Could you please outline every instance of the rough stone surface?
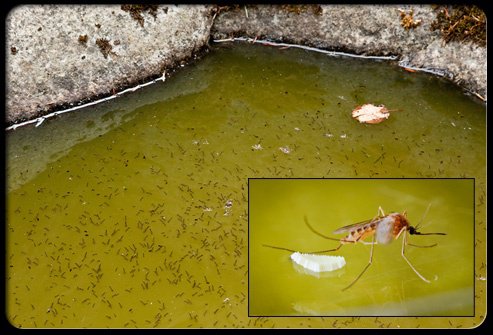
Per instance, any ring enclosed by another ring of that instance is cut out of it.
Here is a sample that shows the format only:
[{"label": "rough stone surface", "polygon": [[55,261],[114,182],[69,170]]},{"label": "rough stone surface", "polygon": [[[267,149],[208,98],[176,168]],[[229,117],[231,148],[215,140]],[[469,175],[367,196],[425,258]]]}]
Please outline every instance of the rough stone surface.
[{"label": "rough stone surface", "polygon": [[[46,113],[54,107],[78,102],[108,94],[120,88],[136,84],[146,78],[161,74],[165,68],[172,67],[189,58],[196,52],[207,44],[212,20],[211,6],[187,5],[160,5],[155,18],[147,13],[143,13],[144,22],[143,27],[118,5],[72,5],[68,6],[52,5],[16,6],[9,14],[6,21],[7,46],[6,65],[7,82],[6,89],[6,123],[11,123],[33,118]],[[99,40],[108,40],[111,50],[106,57],[95,41]],[[79,37],[87,34],[87,42],[79,41]]]},{"label": "rough stone surface", "polygon": [[[445,45],[438,31],[431,31],[431,23],[436,19],[436,13],[430,5],[322,5],[318,14],[313,10],[305,10],[298,13],[281,6],[271,5],[259,5],[257,6],[248,6],[246,11],[242,8],[225,12],[216,18],[211,33],[214,39],[226,38],[236,36],[260,37],[276,40],[312,46],[324,49],[346,51],[358,54],[375,55],[394,55],[414,67],[439,69],[444,71],[454,82],[471,91],[478,93],[486,98],[486,48],[470,43],[451,42]],[[402,26],[399,8],[407,13],[413,9],[415,20],[421,20],[420,24],[414,29],[407,30]]]},{"label": "rough stone surface", "polygon": [[[486,98],[486,48],[469,43],[444,43],[438,31],[431,31],[430,26],[437,15],[430,5],[335,5],[311,6],[320,10],[305,10],[297,12],[285,7],[273,5],[248,5],[245,12],[245,5],[214,15],[213,5],[159,5],[156,17],[143,12],[143,27],[118,5],[43,5],[28,5],[13,8],[6,19],[6,122],[10,124],[34,118],[65,106],[91,100],[139,83],[148,78],[160,76],[164,69],[176,67],[207,45],[210,37],[215,39],[236,36],[259,37],[328,49],[371,55],[394,55],[411,66],[443,70],[457,84]],[[414,18],[422,23],[414,29],[407,30],[402,26],[399,9],[414,11]],[[107,41],[105,53],[100,49],[100,45]]]}]

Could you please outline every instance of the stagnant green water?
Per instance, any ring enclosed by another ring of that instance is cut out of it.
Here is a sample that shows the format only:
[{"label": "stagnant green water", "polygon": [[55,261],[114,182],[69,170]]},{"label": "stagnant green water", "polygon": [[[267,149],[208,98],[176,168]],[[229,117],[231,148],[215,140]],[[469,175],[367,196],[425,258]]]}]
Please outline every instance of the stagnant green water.
[{"label": "stagnant green water", "polygon": [[[281,179],[251,179],[250,185],[250,310],[252,315],[343,315],[384,316],[397,315],[472,316],[474,312],[474,203],[473,179],[307,179],[303,180]],[[371,267],[355,285],[342,292],[361,272],[369,260],[371,245],[344,245],[335,254],[345,256],[347,265],[340,270],[322,273],[311,272],[293,263],[289,258],[290,252],[266,248],[263,244],[286,247],[298,251],[315,251],[332,249],[338,246],[337,241],[327,241],[308,229],[304,222],[304,216],[315,230],[329,237],[337,228],[375,217],[378,209],[382,204],[385,213],[407,211],[408,220],[423,233],[444,232],[447,236],[407,236],[409,243],[424,246],[438,243],[436,247],[428,248],[406,247],[405,254],[418,272],[432,283],[427,284],[416,275],[401,256],[402,238],[390,245],[377,245],[374,249]],[[429,211],[425,216],[427,207],[431,204]]]},{"label": "stagnant green water", "polygon": [[[410,73],[384,62],[337,58],[299,50],[237,45],[217,48],[200,62],[186,68],[171,79],[115,101],[45,122],[38,128],[21,128],[7,133],[7,317],[16,327],[273,327],[469,327],[479,324],[486,313],[485,280],[486,135],[485,106],[462,94],[455,86],[426,74]],[[301,250],[331,247],[338,242],[324,240],[307,230],[301,217],[306,214],[313,225],[326,234],[343,225],[372,217],[381,205],[385,211],[407,211],[412,224],[418,222],[430,201],[432,205],[422,231],[445,231],[448,236],[411,236],[416,244],[440,243],[435,248],[407,248],[408,257],[431,284],[421,281],[400,256],[400,240],[389,246],[376,246],[374,264],[354,287],[342,293],[347,304],[341,308],[341,289],[366,265],[370,246],[345,246],[338,251],[349,263],[338,272],[318,278],[300,272],[290,263],[289,253],[261,247],[258,243],[280,244]],[[268,224],[251,217],[249,246],[248,205],[248,178],[281,178],[420,177],[474,178],[475,232],[471,233],[471,184],[465,181],[463,194],[452,196],[445,186],[434,189],[425,183],[389,184],[367,193],[363,184],[333,184],[334,190],[308,189],[303,182],[292,197],[276,186],[259,193],[264,186],[251,179],[250,205],[260,204],[267,213],[273,204]],[[351,109],[365,103],[383,104],[393,111],[389,119],[378,125],[362,125],[351,118]],[[391,315],[389,309],[412,315],[472,316],[464,318],[357,318],[363,315]],[[251,315],[349,315],[344,318],[324,317],[247,317]],[[446,311],[422,308],[430,303],[451,305]],[[471,253],[475,244],[474,273]],[[311,288],[301,295],[303,285]]]}]

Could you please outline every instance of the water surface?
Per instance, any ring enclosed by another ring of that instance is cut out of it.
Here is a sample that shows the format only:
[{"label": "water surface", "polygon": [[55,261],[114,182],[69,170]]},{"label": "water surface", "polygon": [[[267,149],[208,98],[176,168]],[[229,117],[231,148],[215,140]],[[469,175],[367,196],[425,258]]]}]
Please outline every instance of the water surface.
[{"label": "water surface", "polygon": [[[16,327],[359,327],[380,326],[374,319],[340,318],[248,318],[248,178],[271,177],[325,178],[352,177],[475,177],[476,225],[476,282],[475,319],[419,319],[420,326],[441,327],[477,325],[485,313],[485,242],[485,164],[486,131],[485,106],[467,96],[451,84],[425,74],[409,73],[387,62],[334,58],[311,52],[240,44],[218,47],[197,64],[185,68],[169,80],[116,100],[44,122],[39,128],[24,127],[7,133],[7,317]],[[340,216],[331,224],[342,225],[349,220],[366,219],[380,206],[400,211],[407,209],[415,222],[429,201],[389,203],[380,199],[356,204],[349,196],[347,205],[339,203],[329,211]],[[351,118],[351,109],[365,103],[382,104],[394,111],[388,120],[378,125],[362,125]],[[419,299],[422,285],[397,256],[391,265],[375,263],[365,280],[382,279],[389,274],[389,266],[406,272],[404,280]],[[381,295],[382,284],[369,290],[353,307],[371,304],[373,297],[397,302],[404,291],[394,288]],[[436,250],[413,250],[412,259],[421,267],[429,254],[441,262],[454,239],[445,240]],[[347,259],[356,260],[358,270],[363,265],[368,251],[362,246],[345,249]],[[416,321],[408,318],[384,318],[386,326],[415,326]],[[446,209],[437,207],[430,227],[455,231],[438,219]],[[282,254],[270,252],[266,257],[279,266],[290,266]],[[310,306],[308,296],[294,310],[298,312],[329,306]],[[313,223],[324,224],[323,212],[312,208]],[[293,216],[291,233],[304,230],[303,223]],[[435,271],[443,283],[449,272]],[[353,269],[347,267],[347,277],[352,277]],[[421,270],[429,275],[429,265]],[[337,279],[341,286],[347,280]],[[282,313],[289,313],[279,304]],[[385,253],[377,250],[378,258]]]},{"label": "water surface", "polygon": [[[251,179],[250,184],[250,230],[250,315],[277,316],[308,315],[336,316],[474,316],[474,180],[466,179]],[[345,244],[338,251],[326,254],[345,256],[347,266],[332,272],[314,273],[294,264],[289,257],[291,252],[267,248],[263,244],[286,247],[298,251],[311,252],[336,248],[339,243],[322,238],[308,229],[304,222],[304,216],[315,230],[328,237],[343,238],[348,233],[338,236],[331,233],[338,228],[376,217],[380,205],[386,214],[405,211],[410,224],[423,233],[442,232],[447,236],[407,235],[408,243],[421,246],[438,245],[430,248],[421,248],[408,245],[405,249],[406,256],[420,274],[432,283],[426,283],[417,276],[401,256],[402,237],[389,245],[375,244],[372,265],[354,285],[343,291],[362,271],[369,261],[371,245]],[[366,210],[367,216],[361,213]]]}]

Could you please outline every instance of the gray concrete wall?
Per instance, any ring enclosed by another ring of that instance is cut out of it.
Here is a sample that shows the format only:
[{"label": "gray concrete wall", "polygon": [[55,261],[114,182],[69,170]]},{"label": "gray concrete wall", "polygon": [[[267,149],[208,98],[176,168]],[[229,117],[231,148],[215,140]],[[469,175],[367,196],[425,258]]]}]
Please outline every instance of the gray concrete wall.
[{"label": "gray concrete wall", "polygon": [[[412,66],[444,70],[452,80],[467,89],[486,97],[486,48],[469,43],[444,43],[437,31],[430,31],[430,25],[436,15],[430,6],[324,5],[318,13],[310,10],[295,13],[279,6],[249,6],[221,12],[215,17],[213,6],[193,5],[160,5],[155,16],[143,13],[143,27],[118,5],[105,6],[83,5],[16,6],[9,14],[6,23],[6,122],[10,124],[34,118],[65,106],[95,99],[138,83],[147,78],[160,76],[165,68],[172,68],[188,60],[200,50],[208,46],[208,39],[236,36],[263,37],[332,50],[337,49],[367,55],[395,55]],[[414,18],[422,21],[415,29],[406,30],[401,25],[399,9],[414,9]],[[112,50],[105,55],[96,43],[97,39],[107,39]],[[87,42],[79,41],[79,36],[86,36]]]},{"label": "gray concrete wall", "polygon": [[[448,78],[465,88],[486,97],[486,72],[487,67],[486,48],[470,43],[452,42],[445,44],[439,32],[431,30],[431,23],[436,19],[436,13],[431,6],[405,5],[322,5],[318,14],[309,8],[299,14],[279,6],[247,6],[247,11],[237,10],[226,12],[216,18],[213,26],[212,37],[217,39],[224,38],[239,34],[248,36],[253,38],[259,36],[276,40],[283,40],[330,50],[339,49],[359,54],[374,55],[396,55],[402,61],[414,67],[436,69],[445,72]],[[407,30],[402,26],[399,8],[406,13],[413,9],[414,19],[422,21],[416,28]]]},{"label": "gray concrete wall", "polygon": [[[103,6],[99,5],[48,5],[44,6],[34,5],[16,7],[8,15],[6,25],[7,41],[6,60],[7,106],[6,121],[10,123],[32,118],[48,112],[52,107],[63,104],[77,103],[82,100],[108,94],[119,88],[135,84],[147,77],[160,75],[166,67],[172,67],[191,56],[207,44],[212,21],[211,6],[182,6],[165,5],[159,6],[155,18],[147,12],[143,14],[143,27],[118,5]],[[112,47],[111,52],[105,56],[96,43],[97,39],[106,39]],[[81,35],[87,35],[87,43],[78,42]]]}]

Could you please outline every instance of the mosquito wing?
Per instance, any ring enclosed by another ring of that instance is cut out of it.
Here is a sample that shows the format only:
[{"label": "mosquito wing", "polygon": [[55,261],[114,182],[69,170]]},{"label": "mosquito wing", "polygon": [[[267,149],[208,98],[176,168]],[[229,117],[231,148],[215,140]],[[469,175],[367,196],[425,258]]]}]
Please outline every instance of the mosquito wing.
[{"label": "mosquito wing", "polygon": [[373,223],[377,223],[384,217],[377,217],[375,218],[366,220],[356,223],[339,228],[332,233],[335,234],[341,234],[349,232],[359,228],[363,228],[365,225]]}]

